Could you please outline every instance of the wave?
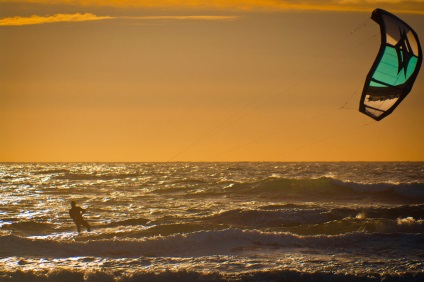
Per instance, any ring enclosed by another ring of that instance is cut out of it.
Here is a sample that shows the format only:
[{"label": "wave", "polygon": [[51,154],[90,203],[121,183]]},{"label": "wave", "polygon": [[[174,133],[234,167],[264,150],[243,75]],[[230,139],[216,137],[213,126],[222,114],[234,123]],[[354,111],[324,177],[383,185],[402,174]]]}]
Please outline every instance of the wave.
[{"label": "wave", "polygon": [[141,218],[132,218],[134,219],[130,219],[114,222],[113,222],[103,225],[99,225],[102,227],[112,227],[125,226],[129,226],[144,225],[150,222],[150,220],[149,219]]},{"label": "wave", "polygon": [[49,170],[44,170],[32,172],[35,174],[58,174],[63,173],[67,174],[71,172],[70,171],[69,169],[53,169]]},{"label": "wave", "polygon": [[238,209],[222,212],[211,216],[205,219],[216,223],[225,224],[229,224],[233,226],[256,227],[264,228],[271,227],[291,226],[324,222],[328,221],[330,219],[323,208],[316,208],[303,209],[286,209],[282,208],[275,210],[246,210]]},{"label": "wave", "polygon": [[132,282],[137,281],[166,282],[170,281],[181,282],[189,281],[194,282],[216,282],[235,281],[242,282],[265,281],[302,281],[306,282],[327,281],[371,282],[389,281],[406,282],[415,282],[424,281],[424,273],[417,273],[411,274],[407,273],[401,274],[375,274],[371,276],[363,274],[352,275],[354,274],[335,273],[319,271],[310,273],[293,270],[250,271],[234,274],[226,274],[215,272],[205,272],[185,270],[172,271],[168,270],[156,272],[142,271],[136,271],[132,273],[124,274],[117,272],[102,271],[98,270],[91,271],[64,269],[57,269],[46,272],[26,271],[11,271],[0,274],[0,281],[7,282],[31,282],[35,281],[56,282],[66,281],[81,282]]},{"label": "wave", "polygon": [[92,173],[88,174],[80,173],[73,173],[65,172],[65,173],[58,175],[52,177],[52,179],[65,180],[88,180],[86,181],[95,180],[108,180],[119,179],[136,178],[140,176],[139,174],[135,173],[112,174],[96,174]]},{"label": "wave", "polygon": [[[402,232],[407,233],[424,233],[424,225],[423,221],[424,205],[411,205],[366,207],[362,206],[342,207],[325,206],[309,203],[304,204],[267,205],[248,209],[237,208],[230,210],[218,212],[208,215],[194,215],[182,218],[165,217],[156,219],[140,218],[131,218],[108,222],[92,222],[92,229],[99,229],[96,239],[107,239],[115,236],[133,238],[159,236],[165,236],[175,234],[183,234],[198,231],[211,231],[232,228],[267,231],[288,232],[300,235],[315,235],[319,234],[330,235],[360,231],[390,233]],[[41,222],[35,219],[31,221],[21,221],[13,222],[13,220],[1,222],[0,230],[8,231],[26,236],[45,235],[60,231],[73,230],[73,225],[59,225],[47,221]]]},{"label": "wave", "polygon": [[327,208],[316,205],[307,204],[305,205],[288,204],[286,205],[279,205],[259,207],[258,209],[237,209],[221,212],[204,218],[202,222],[206,223],[211,222],[217,225],[224,224],[234,227],[245,229],[273,230],[284,231],[304,235],[325,234],[329,235],[360,231],[391,233],[401,232],[414,233],[424,233],[424,226],[422,216],[424,213],[424,205],[417,205],[390,207],[381,207],[377,208],[371,207],[366,208],[362,207],[350,208]]},{"label": "wave", "polygon": [[140,237],[145,237],[164,236],[180,234],[186,234],[194,232],[209,230],[214,230],[219,229],[212,226],[208,226],[203,224],[195,223],[178,223],[174,224],[168,224],[156,225],[152,227],[146,229],[136,234]]},{"label": "wave", "polygon": [[86,233],[80,236],[71,234],[57,234],[56,237],[51,236],[32,238],[26,238],[10,235],[0,237],[0,257],[18,256],[22,257],[39,256],[52,258],[82,256],[113,257],[155,257],[174,256],[185,257],[223,255],[237,255],[254,252],[265,249],[310,248],[315,250],[342,249],[349,246],[349,251],[357,250],[362,252],[364,248],[378,255],[385,250],[395,250],[400,256],[412,251],[416,252],[416,247],[423,243],[424,234],[403,234],[399,233],[391,234],[356,232],[338,235],[322,235],[304,236],[283,232],[263,232],[251,230],[231,229],[205,231],[135,239],[121,238],[114,238],[103,240],[92,240],[91,236],[95,238],[96,234],[91,235]]},{"label": "wave", "polygon": [[23,234],[46,234],[52,232],[55,228],[53,224],[31,221],[23,221],[19,222],[15,222],[8,224],[3,224],[0,229],[5,230],[11,230],[11,231]]},{"label": "wave", "polygon": [[171,182],[171,184],[206,184],[207,182],[207,181],[203,179],[193,178],[184,178],[182,179],[177,179]]},{"label": "wave", "polygon": [[331,209],[331,215],[332,219],[338,219],[348,217],[356,217],[360,214],[362,218],[378,218],[395,219],[408,217],[421,218],[424,213],[424,204],[417,204],[415,205],[401,205],[397,206],[375,207],[367,207],[345,208],[335,208]]},{"label": "wave", "polygon": [[420,205],[415,207],[404,207],[392,208],[386,215],[383,209],[342,209],[328,210],[321,208],[302,207],[286,209],[280,207],[275,210],[246,210],[238,209],[219,213],[208,218],[205,218],[204,222],[214,222],[216,225],[223,224],[233,227],[248,229],[273,230],[273,231],[288,232],[300,235],[315,235],[319,234],[328,235],[342,234],[359,231],[387,233],[424,233],[424,222],[421,218],[424,213],[424,205]]},{"label": "wave", "polygon": [[318,201],[360,201],[364,200],[371,201],[378,201],[414,203],[422,203],[424,200],[424,183],[376,183],[372,184],[343,181],[328,177],[324,177],[313,179],[300,179],[278,178],[273,177],[250,183],[234,183],[228,186],[225,190],[227,194],[239,194],[252,195],[252,192],[259,197],[271,197],[277,200],[298,200],[315,202]]},{"label": "wave", "polygon": [[283,229],[284,228],[279,229],[295,234],[304,235],[314,235],[318,234],[325,235],[333,235],[344,234],[361,231],[362,232],[388,234],[399,234],[403,233],[420,234],[424,234],[424,224],[423,220],[417,220],[411,217],[405,218],[398,218],[397,220],[379,219],[370,219],[362,218],[363,214],[359,214],[354,218],[346,218],[318,224],[304,225],[295,226]]}]

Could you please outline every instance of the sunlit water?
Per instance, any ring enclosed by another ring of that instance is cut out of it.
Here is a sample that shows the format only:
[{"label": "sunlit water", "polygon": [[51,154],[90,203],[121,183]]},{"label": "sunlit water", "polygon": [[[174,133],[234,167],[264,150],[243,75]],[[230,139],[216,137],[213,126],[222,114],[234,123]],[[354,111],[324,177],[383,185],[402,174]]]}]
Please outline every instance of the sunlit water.
[{"label": "sunlit water", "polygon": [[[0,281],[93,281],[267,281],[271,280],[306,281],[382,281],[393,278],[397,281],[424,281],[424,163],[79,163],[0,164]],[[92,226],[92,231],[78,234],[68,213],[71,199],[87,210],[85,217]]]}]

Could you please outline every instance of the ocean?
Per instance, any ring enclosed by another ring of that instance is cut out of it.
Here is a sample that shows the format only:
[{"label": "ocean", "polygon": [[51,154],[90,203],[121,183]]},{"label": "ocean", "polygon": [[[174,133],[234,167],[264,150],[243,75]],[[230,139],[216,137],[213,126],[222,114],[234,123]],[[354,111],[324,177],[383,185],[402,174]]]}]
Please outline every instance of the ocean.
[{"label": "ocean", "polygon": [[[410,281],[424,281],[424,162],[398,162],[273,163],[267,162],[215,163],[177,163],[0,163],[0,281],[121,281]],[[93,229],[88,233],[84,227],[79,235],[68,213],[72,200],[88,211],[83,215]]]}]

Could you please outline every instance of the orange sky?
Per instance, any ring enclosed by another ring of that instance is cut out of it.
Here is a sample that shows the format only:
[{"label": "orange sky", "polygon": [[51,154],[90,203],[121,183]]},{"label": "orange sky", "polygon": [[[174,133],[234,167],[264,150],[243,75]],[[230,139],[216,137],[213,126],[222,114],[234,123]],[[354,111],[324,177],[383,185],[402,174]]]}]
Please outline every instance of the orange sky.
[{"label": "orange sky", "polygon": [[[8,1],[0,0],[0,132],[0,161],[30,162],[35,161],[424,161],[424,110],[424,79],[420,73],[411,93],[392,115],[377,123],[357,111],[358,102],[366,75],[377,53],[380,42],[379,27],[369,18],[374,7],[370,1],[175,1],[54,1]],[[422,39],[424,32],[424,1],[379,1],[379,7],[396,13],[413,27]]]}]

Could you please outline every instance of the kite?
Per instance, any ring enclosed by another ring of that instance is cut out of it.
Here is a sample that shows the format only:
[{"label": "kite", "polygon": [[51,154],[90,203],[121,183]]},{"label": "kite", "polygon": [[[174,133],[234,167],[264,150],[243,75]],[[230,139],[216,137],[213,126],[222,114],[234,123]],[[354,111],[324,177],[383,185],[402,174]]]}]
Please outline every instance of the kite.
[{"label": "kite", "polygon": [[407,95],[411,90],[420,68],[422,61],[422,51],[417,34],[408,24],[394,15],[382,9],[375,9],[371,17],[376,23],[380,25],[381,39],[381,45],[377,57],[368,74],[365,83],[360,102],[359,111],[378,121],[391,114]]}]

